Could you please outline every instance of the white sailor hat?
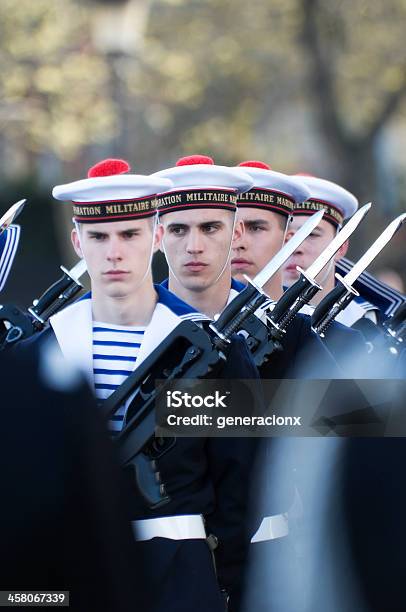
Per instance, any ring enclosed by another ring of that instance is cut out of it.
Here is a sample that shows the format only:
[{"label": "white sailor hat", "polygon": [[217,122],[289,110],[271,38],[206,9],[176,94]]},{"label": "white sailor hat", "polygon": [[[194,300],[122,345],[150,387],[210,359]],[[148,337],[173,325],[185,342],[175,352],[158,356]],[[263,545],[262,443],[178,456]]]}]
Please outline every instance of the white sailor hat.
[{"label": "white sailor hat", "polygon": [[237,206],[237,195],[250,189],[253,184],[252,178],[242,169],[216,165],[211,157],[200,155],[186,156],[179,159],[175,167],[170,168],[157,172],[151,176],[168,178],[173,182],[173,188],[159,198],[158,210],[160,215],[179,210],[183,210],[207,208],[218,208],[235,211]]},{"label": "white sailor hat", "polygon": [[295,204],[304,201],[309,197],[310,193],[309,189],[298,179],[279,172],[273,171],[269,165],[261,161],[245,161],[240,163],[238,167],[242,167],[250,175],[254,182],[253,187],[247,192],[239,196],[238,201],[238,207],[260,208],[281,214],[285,216],[289,216],[293,214]]},{"label": "white sailor hat", "polygon": [[359,204],[357,198],[351,193],[339,185],[333,182],[306,174],[298,174],[294,175],[310,190],[310,195],[306,202],[300,203],[295,206],[294,214],[302,215],[311,214],[318,210],[325,210],[324,219],[336,226],[341,226],[344,220],[352,216],[357,209]]},{"label": "white sailor hat", "polygon": [[98,163],[88,171],[88,178],[67,184],[54,187],[53,192],[53,197],[58,200],[73,202],[73,212],[75,220],[82,223],[88,223],[126,220],[154,215],[157,207],[157,195],[168,190],[172,187],[172,183],[169,179],[145,175],[127,174],[131,167],[126,161],[118,159],[107,159]]},{"label": "white sailor hat", "polygon": [[0,291],[3,289],[12,266],[14,258],[16,254],[20,237],[20,226],[16,225],[10,225],[0,232]]}]

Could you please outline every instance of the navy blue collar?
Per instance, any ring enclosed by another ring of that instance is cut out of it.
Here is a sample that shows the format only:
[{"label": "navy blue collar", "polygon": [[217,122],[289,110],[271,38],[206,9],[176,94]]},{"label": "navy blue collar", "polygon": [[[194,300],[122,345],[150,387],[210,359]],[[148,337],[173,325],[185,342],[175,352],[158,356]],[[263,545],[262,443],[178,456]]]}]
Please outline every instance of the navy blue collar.
[{"label": "navy blue collar", "polygon": [[[245,287],[246,286],[242,283],[232,278],[231,281],[231,289],[233,289],[237,291],[237,292],[241,292]],[[168,290],[169,280],[165,279],[161,284],[160,286]]]},{"label": "navy blue collar", "polygon": [[171,310],[177,315],[180,316],[199,312],[194,308],[179,298],[173,293],[169,291],[165,283],[158,284],[154,284],[154,287],[158,294],[158,302],[166,306]]},{"label": "navy blue collar", "polygon": [[231,289],[233,289],[237,291],[239,293],[247,286],[233,278],[231,280]]},{"label": "navy blue collar", "polygon": [[[363,272],[354,283],[354,288],[360,293],[360,297],[354,298],[358,303],[368,309],[368,303],[372,304],[372,306],[379,310],[380,315],[383,320],[390,316],[397,307],[406,299],[404,295],[393,289],[367,272]],[[336,270],[344,276],[352,269],[354,263],[346,258],[341,258],[336,264]]]},{"label": "navy blue collar", "polygon": [[[165,287],[165,282],[161,284],[154,284],[154,288],[158,295],[158,303],[160,303],[167,307],[178,316],[197,313],[195,309],[185,302],[179,298]],[[91,292],[87,292],[87,293],[80,297],[78,301],[87,299],[91,299]]]}]

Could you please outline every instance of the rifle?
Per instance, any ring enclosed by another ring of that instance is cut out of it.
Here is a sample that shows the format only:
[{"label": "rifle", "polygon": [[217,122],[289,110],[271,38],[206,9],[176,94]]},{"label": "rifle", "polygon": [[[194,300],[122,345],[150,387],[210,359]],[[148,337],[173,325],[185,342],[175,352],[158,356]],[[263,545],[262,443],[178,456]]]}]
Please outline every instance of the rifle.
[{"label": "rifle", "polygon": [[27,312],[12,304],[0,305],[0,350],[6,349],[18,341],[25,339],[42,330],[50,317],[63,308],[83,289],[83,285],[78,281],[86,270],[86,265],[84,260],[80,260],[71,270],[66,270],[62,265],[63,276],[46,290],[39,299],[33,301],[33,306],[28,308]]},{"label": "rifle", "polygon": [[[186,321],[177,326],[145,360],[101,405],[106,419],[111,418],[124,403],[128,402],[123,428],[115,438],[123,467],[132,472],[137,488],[150,508],[156,508],[168,502],[169,498],[157,471],[157,460],[174,445],[174,439],[167,439],[160,445],[154,438],[156,402],[161,400],[171,382],[181,377],[189,379],[204,378],[217,372],[226,359],[232,335],[245,328],[250,330],[250,344],[253,352],[265,359],[265,355],[282,348],[276,339],[271,348],[267,328],[253,313],[270,299],[261,289],[264,285],[311,232],[324,215],[320,210],[308,220],[294,238],[286,244],[252,281],[248,279],[248,285],[224,310],[206,331],[191,321]],[[158,380],[162,382],[158,388],[154,382]],[[281,336],[282,332],[274,331]]]},{"label": "rifle", "polygon": [[[298,281],[288,289],[272,308],[266,308],[266,325],[255,314],[245,319],[243,324],[239,324],[237,317],[234,323],[235,330],[243,334],[250,349],[256,365],[260,367],[266,362],[275,351],[279,351],[283,349],[282,343],[286,330],[303,306],[308,303],[321,288],[315,280],[316,277],[358,226],[370,209],[371,204],[366,204],[356,213],[306,271],[300,270],[301,275]],[[237,313],[244,300],[243,292],[233,300],[234,309],[233,313]],[[306,222],[289,242],[283,248],[287,247],[306,226]],[[262,270],[253,281],[254,286],[262,274]],[[224,311],[219,320],[226,316]],[[299,243],[303,241],[303,236]]]},{"label": "rifle", "polygon": [[[406,220],[406,213],[403,213],[393,220],[367,250],[359,260],[344,277],[338,274],[336,276],[338,282],[332,291],[327,294],[314,311],[312,317],[312,329],[322,337],[331,323],[337,316],[341,312],[347,307],[355,296],[359,296],[359,294],[353,286],[358,277],[365,271],[368,266],[379,254],[392,238]],[[391,322],[397,325],[397,319]]]}]

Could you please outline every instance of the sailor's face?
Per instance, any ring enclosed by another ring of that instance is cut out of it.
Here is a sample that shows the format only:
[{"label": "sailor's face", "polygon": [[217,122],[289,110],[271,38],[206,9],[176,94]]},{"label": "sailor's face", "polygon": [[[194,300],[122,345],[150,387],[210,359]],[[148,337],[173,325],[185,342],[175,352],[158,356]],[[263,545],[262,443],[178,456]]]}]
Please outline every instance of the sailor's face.
[{"label": "sailor's face", "polygon": [[[336,235],[336,229],[331,223],[322,219],[318,225],[287,261],[283,269],[283,285],[290,286],[299,278],[300,274],[295,267],[299,266],[304,270],[309,267],[325,248],[326,248]],[[299,215],[294,217],[288,228],[286,235],[286,240],[291,239],[307,220],[309,216],[303,215]]]},{"label": "sailor's face", "polygon": [[283,245],[283,241],[286,224],[286,217],[274,212],[260,209],[243,207],[238,210],[238,219],[243,220],[244,231],[240,239],[234,242],[231,264],[232,276],[238,280],[245,283],[244,275],[253,278],[258,274]]},{"label": "sailor's face", "polygon": [[161,219],[163,230],[161,249],[165,254],[171,272],[182,286],[191,291],[202,291],[212,286],[217,282],[229,260],[231,242],[233,238],[235,212],[218,209],[193,209],[185,211],[173,212],[164,215]]},{"label": "sailor's face", "polygon": [[92,290],[104,295],[115,298],[123,298],[131,294],[138,288],[146,276],[150,266],[151,252],[154,240],[154,223],[151,218],[135,220],[118,221],[103,223],[92,223],[80,224],[78,232],[75,228],[72,232],[72,242],[76,252],[80,257],[84,257],[92,283]]}]

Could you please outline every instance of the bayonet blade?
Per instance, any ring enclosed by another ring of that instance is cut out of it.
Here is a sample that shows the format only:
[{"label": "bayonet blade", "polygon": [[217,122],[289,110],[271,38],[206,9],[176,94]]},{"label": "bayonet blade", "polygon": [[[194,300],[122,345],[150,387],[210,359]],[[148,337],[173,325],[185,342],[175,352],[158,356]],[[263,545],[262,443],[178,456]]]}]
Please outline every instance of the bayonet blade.
[{"label": "bayonet blade", "polygon": [[79,280],[82,275],[87,271],[87,268],[86,263],[84,259],[80,259],[70,270],[66,270],[67,274],[76,282],[79,283]]},{"label": "bayonet blade", "polygon": [[404,222],[406,219],[406,213],[403,213],[393,220],[364,254],[354,265],[352,268],[343,279],[347,285],[352,286],[355,281],[359,276],[370,264],[388,243]]},{"label": "bayonet blade", "polygon": [[11,206],[6,212],[0,219],[0,235],[6,230],[9,225],[11,225],[23,209],[27,199],[22,199]]},{"label": "bayonet blade", "polygon": [[320,272],[340,248],[352,234],[361,222],[370,209],[372,204],[368,202],[355,213],[323,252],[322,252],[305,272],[305,273],[308,278],[315,279]]},{"label": "bayonet blade", "polygon": [[321,210],[312,215],[300,228],[295,234],[276,254],[255,277],[252,282],[258,287],[262,288],[289,258],[306,238],[310,235],[313,230],[320,222],[324,214],[324,210]]}]

